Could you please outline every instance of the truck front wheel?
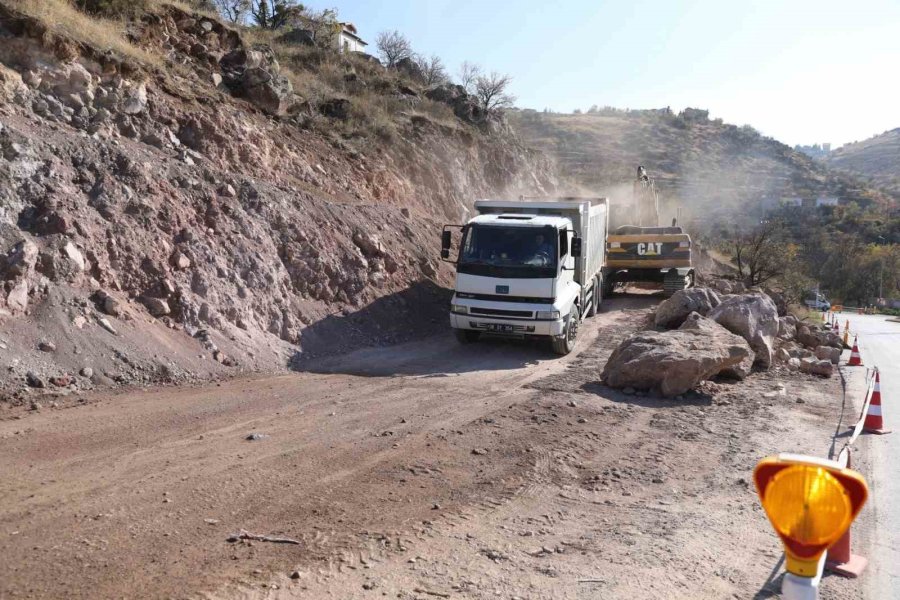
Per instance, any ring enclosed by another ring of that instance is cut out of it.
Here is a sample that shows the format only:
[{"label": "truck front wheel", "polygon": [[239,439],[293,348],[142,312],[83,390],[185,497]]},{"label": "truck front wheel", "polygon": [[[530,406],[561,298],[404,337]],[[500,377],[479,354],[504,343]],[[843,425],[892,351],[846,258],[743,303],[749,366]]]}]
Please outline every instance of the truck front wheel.
[{"label": "truck front wheel", "polygon": [[478,341],[480,336],[480,332],[471,330],[459,329],[454,329],[454,332],[457,339],[461,344],[468,344],[473,343]]},{"label": "truck front wheel", "polygon": [[561,336],[553,338],[552,343],[552,349],[555,354],[563,356],[572,352],[575,346],[580,322],[580,314],[577,306],[573,306],[567,321],[566,326]]}]

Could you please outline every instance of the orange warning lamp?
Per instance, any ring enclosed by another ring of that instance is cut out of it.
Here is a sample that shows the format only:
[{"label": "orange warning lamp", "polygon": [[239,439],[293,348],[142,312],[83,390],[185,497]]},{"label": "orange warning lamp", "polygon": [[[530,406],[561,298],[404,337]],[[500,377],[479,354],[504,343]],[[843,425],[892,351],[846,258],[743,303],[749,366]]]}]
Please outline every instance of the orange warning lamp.
[{"label": "orange warning lamp", "polygon": [[761,502],[772,525],[784,544],[787,571],[801,577],[816,577],[820,555],[841,538],[858,514],[868,495],[868,487],[862,475],[833,461],[792,454],[782,454],[765,458],[754,469],[754,479]]}]

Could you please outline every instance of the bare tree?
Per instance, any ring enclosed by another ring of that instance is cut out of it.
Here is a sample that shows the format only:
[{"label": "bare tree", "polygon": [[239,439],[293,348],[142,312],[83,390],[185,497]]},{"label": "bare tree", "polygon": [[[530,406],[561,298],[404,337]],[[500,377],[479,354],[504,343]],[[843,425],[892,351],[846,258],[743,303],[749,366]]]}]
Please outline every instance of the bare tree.
[{"label": "bare tree", "polygon": [[473,93],[475,89],[475,84],[479,76],[481,76],[481,68],[476,64],[464,61],[459,68],[458,75],[459,84],[463,86],[469,93]]},{"label": "bare tree", "polygon": [[389,32],[382,32],[378,34],[376,41],[376,46],[383,63],[388,67],[394,67],[399,62],[405,59],[411,59],[414,55],[410,41],[398,31],[394,30]]},{"label": "bare tree", "polygon": [[734,234],[729,244],[740,275],[747,286],[758,286],[774,278],[783,276],[788,268],[791,254],[786,246],[784,238],[785,230],[781,222],[771,220],[762,222],[749,232]]},{"label": "bare tree", "polygon": [[484,110],[489,112],[511,107],[515,101],[515,97],[508,93],[508,88],[512,81],[511,76],[494,72],[489,75],[479,75],[476,79],[474,86],[474,94]]},{"label": "bare tree", "polygon": [[429,58],[422,56],[416,56],[415,60],[421,71],[426,85],[431,86],[439,85],[447,82],[449,78],[442,60],[437,55],[433,55]]},{"label": "bare tree", "polygon": [[244,22],[247,14],[251,7],[251,0],[212,0],[216,9],[225,19],[234,24],[240,24]]}]

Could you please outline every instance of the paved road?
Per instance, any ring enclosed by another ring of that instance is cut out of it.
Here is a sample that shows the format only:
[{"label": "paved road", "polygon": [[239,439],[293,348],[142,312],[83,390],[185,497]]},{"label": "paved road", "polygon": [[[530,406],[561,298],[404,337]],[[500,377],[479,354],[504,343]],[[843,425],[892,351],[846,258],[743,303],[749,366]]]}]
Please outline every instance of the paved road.
[{"label": "paved road", "polygon": [[[866,577],[868,598],[900,599],[900,402],[900,323],[892,322],[885,317],[870,315],[849,315],[851,331],[859,335],[860,349],[863,362],[866,366],[877,366],[881,374],[881,389],[885,427],[894,430],[893,434],[871,440],[873,466],[870,481],[875,519],[876,536],[873,541],[870,573]],[[842,324],[848,316],[842,315]]]}]

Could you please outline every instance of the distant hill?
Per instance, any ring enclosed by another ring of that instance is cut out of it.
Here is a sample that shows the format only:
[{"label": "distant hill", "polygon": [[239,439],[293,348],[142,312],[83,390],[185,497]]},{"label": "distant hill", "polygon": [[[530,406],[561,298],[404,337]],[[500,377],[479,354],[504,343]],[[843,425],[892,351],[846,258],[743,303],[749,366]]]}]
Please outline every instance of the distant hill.
[{"label": "distant hill", "polygon": [[727,219],[737,214],[759,216],[763,199],[769,198],[838,196],[842,202],[854,201],[863,206],[891,203],[888,196],[851,176],[837,171],[775,140],[765,137],[749,126],[740,127],[709,119],[706,110],[688,109],[677,115],[667,109],[628,111],[609,108],[583,114],[556,114],[525,110],[510,112],[510,122],[528,142],[558,160],[561,173],[589,191],[609,194],[614,200],[628,194],[637,164],[645,165],[660,187],[665,220],[674,215],[678,206],[684,207],[684,218]]},{"label": "distant hill", "polygon": [[863,176],[868,180],[889,192],[895,197],[900,198],[900,128],[896,128],[863,141],[845,145],[832,152],[827,160],[828,165],[857,173]]}]

